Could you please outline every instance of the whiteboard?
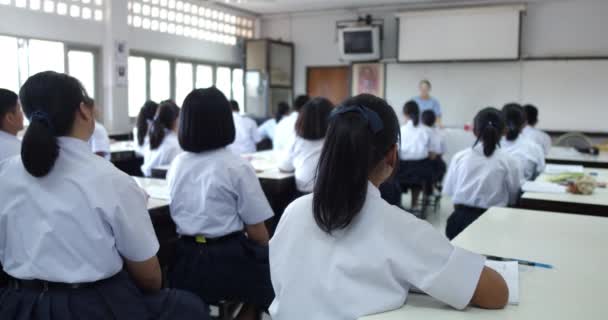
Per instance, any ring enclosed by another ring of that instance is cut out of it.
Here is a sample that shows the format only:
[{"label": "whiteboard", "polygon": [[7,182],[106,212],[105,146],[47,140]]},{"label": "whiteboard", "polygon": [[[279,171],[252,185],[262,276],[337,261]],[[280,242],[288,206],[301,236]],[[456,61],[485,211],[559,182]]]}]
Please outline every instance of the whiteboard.
[{"label": "whiteboard", "polygon": [[387,64],[386,98],[401,117],[403,103],[418,94],[418,84],[421,79],[429,79],[433,85],[432,95],[440,101],[443,111],[443,122],[446,126],[462,128],[466,124],[471,124],[476,113],[485,106],[501,107],[508,102],[532,103],[539,108],[539,127],[546,130],[565,131],[608,132],[608,86],[608,60],[547,60],[543,61],[505,62],[396,64]]}]

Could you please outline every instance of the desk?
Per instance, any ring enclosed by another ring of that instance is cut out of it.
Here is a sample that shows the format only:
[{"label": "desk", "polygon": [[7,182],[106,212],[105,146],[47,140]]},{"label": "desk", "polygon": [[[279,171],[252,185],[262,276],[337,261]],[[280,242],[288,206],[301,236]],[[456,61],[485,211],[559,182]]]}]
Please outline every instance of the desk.
[{"label": "desk", "polygon": [[140,176],[142,175],[140,167],[143,163],[143,158],[136,153],[135,142],[131,141],[118,141],[110,144],[111,160],[114,165],[122,171],[130,175]]},{"label": "desk", "polygon": [[508,306],[505,310],[493,311],[471,308],[464,312],[456,311],[430,297],[422,295],[410,295],[406,305],[399,310],[362,318],[364,320],[400,320],[407,319],[460,320],[480,319],[489,320],[537,320],[608,319],[608,308],[605,304],[605,292],[608,287],[608,278],[605,274],[605,266],[608,261],[608,252],[603,245],[608,242],[608,219],[605,218],[503,208],[492,208],[456,238],[454,244],[475,252],[513,258],[525,259],[552,264],[555,268],[550,270],[538,268],[520,268],[520,306]]},{"label": "desk", "polygon": [[608,153],[602,152],[598,155],[583,154],[579,152],[573,148],[553,146],[550,151],[546,158],[547,163],[557,164],[580,165],[591,168],[608,168]]},{"label": "desk", "polygon": [[[549,193],[543,193],[527,192],[522,196],[520,204],[522,208],[537,210],[562,212],[588,215],[603,216],[608,216],[608,189],[604,188],[596,188],[592,195],[581,195],[566,193],[567,194]],[[608,169],[596,169],[586,168],[584,173],[597,173],[596,179],[601,182],[608,182]],[[545,181],[548,176],[544,174],[538,177],[536,181]]]}]

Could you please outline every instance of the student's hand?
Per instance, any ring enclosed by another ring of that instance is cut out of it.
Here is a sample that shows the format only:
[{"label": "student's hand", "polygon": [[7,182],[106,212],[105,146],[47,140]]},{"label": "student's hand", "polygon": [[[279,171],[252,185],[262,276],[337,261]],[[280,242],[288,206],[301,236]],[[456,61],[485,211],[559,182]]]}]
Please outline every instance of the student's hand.
[{"label": "student's hand", "polygon": [[161,269],[157,257],[155,256],[147,260],[140,262],[131,261],[124,259],[127,271],[130,275],[139,289],[147,293],[153,293],[159,291],[162,286],[162,278]]},{"label": "student's hand", "polygon": [[268,245],[269,239],[269,234],[265,225],[263,221],[260,223],[246,226],[246,230],[248,237],[248,238],[252,240],[260,245],[264,246]]},{"label": "student's hand", "polygon": [[471,304],[477,307],[487,309],[502,309],[508,304],[509,291],[506,283],[502,276],[494,270],[485,266],[480,276],[478,284],[472,299]]}]

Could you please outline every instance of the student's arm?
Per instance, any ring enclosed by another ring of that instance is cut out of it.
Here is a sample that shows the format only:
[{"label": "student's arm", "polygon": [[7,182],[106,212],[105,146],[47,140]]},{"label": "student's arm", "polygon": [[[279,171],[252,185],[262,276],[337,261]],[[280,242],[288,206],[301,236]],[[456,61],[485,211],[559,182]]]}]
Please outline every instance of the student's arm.
[{"label": "student's arm", "polygon": [[509,291],[506,283],[502,276],[492,269],[487,267],[484,267],[472,299],[470,304],[477,307],[487,309],[502,309],[507,305],[508,301]]},{"label": "student's arm", "polygon": [[162,278],[161,269],[157,257],[155,256],[147,260],[140,262],[129,261],[128,259],[124,259],[127,271],[132,278],[139,289],[146,292],[151,293],[159,291],[162,285]]},{"label": "student's arm", "polygon": [[250,225],[246,225],[246,230],[248,237],[248,238],[252,240],[260,245],[264,246],[268,245],[269,239],[269,234],[267,229],[265,223],[261,223]]},{"label": "student's arm", "polygon": [[285,172],[290,173],[295,171],[295,168],[293,163],[295,150],[295,143],[292,143],[289,149],[285,152],[284,153],[279,163],[279,169],[281,172]]}]

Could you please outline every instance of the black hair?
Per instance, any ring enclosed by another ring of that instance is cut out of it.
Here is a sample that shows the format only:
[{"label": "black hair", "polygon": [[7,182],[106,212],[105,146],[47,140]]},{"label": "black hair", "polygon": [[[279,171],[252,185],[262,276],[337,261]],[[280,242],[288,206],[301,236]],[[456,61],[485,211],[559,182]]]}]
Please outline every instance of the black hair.
[{"label": "black hair", "polygon": [[420,119],[420,110],[418,105],[416,101],[412,100],[406,102],[403,108],[403,112],[413,123],[416,128],[419,125]]},{"label": "black hair", "polygon": [[539,114],[538,110],[534,105],[529,104],[527,105],[523,106],[527,121],[528,125],[535,126],[538,122],[538,114]]},{"label": "black hair", "polygon": [[60,152],[56,137],[68,135],[73,127],[77,111],[79,110],[81,104],[87,96],[86,92],[82,85],[77,79],[65,74],[48,71],[33,75],[24,83],[19,94],[24,112],[30,123],[22,141],[21,156],[24,167],[33,177],[43,177],[50,173]]},{"label": "black hair", "polygon": [[294,100],[293,107],[294,111],[299,112],[302,107],[307,103],[310,101],[310,97],[307,95],[300,95]]},{"label": "black hair", "polygon": [[91,107],[95,107],[95,100],[87,96],[85,98],[84,96],[83,102],[86,106]]},{"label": "black hair", "polygon": [[166,135],[166,130],[170,130],[174,129],[177,120],[179,116],[180,110],[178,106],[171,100],[167,100],[160,103],[157,112],[149,132],[150,149],[153,150],[157,149],[162,143]]},{"label": "black hair", "polygon": [[436,121],[436,115],[434,111],[432,110],[427,110],[423,112],[421,117],[422,121],[423,124],[429,127],[433,127],[435,125]]},{"label": "black hair", "polygon": [[493,155],[497,147],[500,146],[500,140],[505,128],[504,119],[502,113],[496,108],[489,107],[480,111],[476,116],[474,120],[474,132],[478,138],[475,145],[481,140],[483,143],[484,153],[487,158]]},{"label": "black hair", "polygon": [[7,113],[16,112],[16,108],[18,104],[18,98],[17,94],[12,91],[5,89],[0,89],[0,129],[2,129],[2,121]]},{"label": "black hair", "polygon": [[[363,207],[367,193],[369,175],[385,157],[392,147],[397,144],[399,137],[399,125],[397,117],[392,107],[388,105],[386,101],[373,95],[365,94],[345,100],[342,106],[333,111],[337,114],[330,118],[330,124],[319,162],[316,182],[314,187],[313,204],[313,211],[315,220],[320,229],[329,234],[336,230],[344,229],[349,226]],[[339,115],[339,110],[353,106],[363,108],[371,113],[375,113],[382,124],[378,131],[374,133],[369,117],[361,112],[346,112]]]},{"label": "black hair", "polygon": [[144,104],[140,110],[136,121],[137,135],[136,139],[139,146],[143,146],[144,142],[145,142],[145,138],[148,133],[149,127],[149,123],[153,121],[159,106],[156,102],[150,100],[144,103]]},{"label": "black hair", "polygon": [[238,102],[234,100],[231,100],[229,101],[231,106],[232,111],[240,112],[240,108]]},{"label": "black hair", "polygon": [[224,94],[215,87],[204,89],[196,89],[189,94],[184,101],[183,106],[179,129],[179,141],[183,150],[196,153],[212,150],[224,147],[233,143],[235,139],[235,127],[230,105]]},{"label": "black hair", "polygon": [[519,104],[515,103],[509,103],[504,106],[502,110],[503,116],[505,120],[505,124],[507,129],[506,138],[509,141],[515,141],[519,136],[526,122],[525,118],[524,109]]},{"label": "black hair", "polygon": [[420,85],[425,84],[430,88],[432,88],[432,85],[430,81],[426,79],[424,79],[420,81]]},{"label": "black hair", "polygon": [[334,106],[327,98],[318,97],[311,100],[306,104],[302,108],[295,125],[297,135],[302,138],[308,140],[316,140],[324,138],[326,134],[328,126],[329,116]]},{"label": "black hair", "polygon": [[276,123],[279,123],[282,119],[289,111],[289,107],[288,103],[283,101],[284,102],[279,102],[277,106],[277,111],[275,115],[275,119]]}]

